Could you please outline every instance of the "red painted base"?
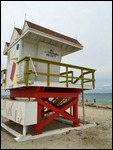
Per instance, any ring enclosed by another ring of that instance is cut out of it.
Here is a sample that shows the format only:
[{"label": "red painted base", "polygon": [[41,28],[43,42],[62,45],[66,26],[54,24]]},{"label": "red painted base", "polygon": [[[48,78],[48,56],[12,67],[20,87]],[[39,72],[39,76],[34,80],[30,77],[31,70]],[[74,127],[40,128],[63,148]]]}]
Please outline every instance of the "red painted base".
[{"label": "red painted base", "polygon": [[[42,134],[41,129],[44,127],[54,119],[60,115],[65,116],[63,117],[67,118],[73,122],[73,127],[75,127],[79,126],[78,111],[78,96],[80,92],[80,90],[78,89],[58,88],[54,88],[42,87],[24,87],[26,88],[12,89],[10,91],[10,97],[13,99],[17,98],[15,97],[20,97],[35,98],[35,101],[37,101],[37,109],[38,107],[37,116],[37,124],[33,125],[35,133],[35,135],[38,134]],[[72,100],[66,103],[59,106],[55,105],[52,101],[49,100],[49,98],[72,98]],[[66,110],[71,107],[73,107],[73,114],[69,114],[67,111],[66,113]],[[46,114],[50,112],[54,112],[51,116],[45,119],[44,116]],[[47,107],[47,111],[46,109]]]}]

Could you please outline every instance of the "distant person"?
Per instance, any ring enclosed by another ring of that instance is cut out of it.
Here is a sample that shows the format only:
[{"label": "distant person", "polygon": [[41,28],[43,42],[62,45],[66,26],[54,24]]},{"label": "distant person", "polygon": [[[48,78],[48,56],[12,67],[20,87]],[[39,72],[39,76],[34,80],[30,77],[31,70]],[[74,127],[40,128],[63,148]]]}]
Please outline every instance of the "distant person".
[{"label": "distant person", "polygon": [[86,99],[86,102],[88,102],[88,99]]},{"label": "distant person", "polygon": [[96,103],[95,97],[94,99],[94,103]]}]

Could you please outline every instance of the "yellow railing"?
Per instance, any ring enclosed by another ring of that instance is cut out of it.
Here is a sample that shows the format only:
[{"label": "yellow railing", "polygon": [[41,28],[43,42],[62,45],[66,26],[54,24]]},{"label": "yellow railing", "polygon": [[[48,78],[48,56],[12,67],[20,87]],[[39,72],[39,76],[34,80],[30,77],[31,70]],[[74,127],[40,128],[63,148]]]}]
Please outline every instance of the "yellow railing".
[{"label": "yellow railing", "polygon": [[7,71],[8,70],[4,69],[2,70],[1,71],[1,86],[3,83],[6,84],[6,75]]},{"label": "yellow railing", "polygon": [[[70,84],[75,84],[79,81],[81,85],[82,88],[84,88],[85,83],[89,82],[92,86],[94,89],[95,87],[95,81],[94,74],[95,70],[90,68],[88,68],[77,66],[72,65],[63,63],[50,61],[42,59],[26,57],[24,57],[24,58],[20,60],[17,62],[18,64],[23,61],[25,61],[25,67],[24,76],[25,74],[24,81],[26,85],[28,85],[29,79],[29,75],[34,74],[47,76],[47,86],[50,86],[50,77],[54,76],[55,77],[64,78],[64,81],[59,81],[60,83],[65,82],[66,82],[66,87],[68,87],[70,81],[72,83]],[[33,63],[34,62],[37,62],[46,64],[47,66],[47,71],[46,73],[37,71],[29,71],[29,63],[32,58]],[[50,66],[53,65],[63,67],[65,68],[65,72],[59,74],[55,74],[51,73]],[[70,71],[70,69],[74,70],[74,68],[77,72],[77,69],[80,73],[80,74],[75,76],[74,73],[74,71]],[[85,77],[85,75],[90,75],[90,77]]]}]

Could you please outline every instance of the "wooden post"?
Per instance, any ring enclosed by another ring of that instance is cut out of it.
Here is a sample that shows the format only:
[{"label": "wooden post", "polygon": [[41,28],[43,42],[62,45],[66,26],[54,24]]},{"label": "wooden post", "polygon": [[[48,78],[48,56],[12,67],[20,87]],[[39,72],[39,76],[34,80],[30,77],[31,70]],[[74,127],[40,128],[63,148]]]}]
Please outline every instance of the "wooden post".
[{"label": "wooden post", "polygon": [[29,59],[26,60],[25,73],[24,71],[25,75],[25,84],[28,85],[29,77],[28,73],[29,67]]},{"label": "wooden post", "polygon": [[76,97],[74,101],[75,101],[75,104],[73,106],[73,115],[74,119],[73,123],[73,127],[78,127],[79,126],[78,115],[78,97]]},{"label": "wooden post", "polygon": [[85,108],[84,95],[84,91],[82,89],[82,100],[83,112],[83,123],[85,123]]},{"label": "wooden post", "polygon": [[47,86],[50,86],[50,63],[48,63],[47,66]]},{"label": "wooden post", "polygon": [[68,66],[66,66],[66,87],[68,87]]},{"label": "wooden post", "polygon": [[27,126],[23,126],[23,136],[26,136],[28,127]]}]

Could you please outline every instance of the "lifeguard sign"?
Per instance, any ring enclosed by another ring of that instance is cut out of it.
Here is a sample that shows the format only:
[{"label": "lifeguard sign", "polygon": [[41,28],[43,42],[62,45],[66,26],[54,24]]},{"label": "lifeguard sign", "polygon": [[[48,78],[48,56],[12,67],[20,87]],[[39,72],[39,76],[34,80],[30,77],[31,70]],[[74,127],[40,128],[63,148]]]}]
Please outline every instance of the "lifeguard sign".
[{"label": "lifeguard sign", "polygon": [[[10,90],[10,100],[2,100],[2,117],[5,117],[11,120],[24,126],[22,136],[26,136],[27,132],[27,126],[33,125],[35,134],[41,134],[41,129],[54,119],[60,115],[65,117],[72,121],[74,127],[79,126],[78,113],[78,96],[81,91],[85,90],[94,89],[95,85],[93,84],[95,83],[94,74],[95,70],[93,69],[77,66],[71,64],[67,64],[61,63],[62,57],[77,51],[81,50],[83,47],[77,40],[53,31],[43,27],[35,24],[28,21],[25,21],[23,29],[14,28],[10,43],[6,43],[4,50],[4,55],[7,55],[7,70],[1,70],[4,75],[2,81],[2,86],[4,82],[4,88]],[[44,118],[48,113],[53,113],[53,115],[46,119]],[[73,111],[69,114],[66,110],[73,107]],[[18,121],[21,116],[26,120]],[[2,127],[6,126],[2,121]],[[5,113],[7,108],[8,111],[9,109],[9,113]],[[30,119],[33,116],[34,120]],[[23,98],[27,99],[26,102]],[[30,118],[26,115],[29,114]],[[11,132],[13,130],[8,130]],[[25,123],[28,122],[29,124]],[[19,100],[16,99],[19,98]]]}]

